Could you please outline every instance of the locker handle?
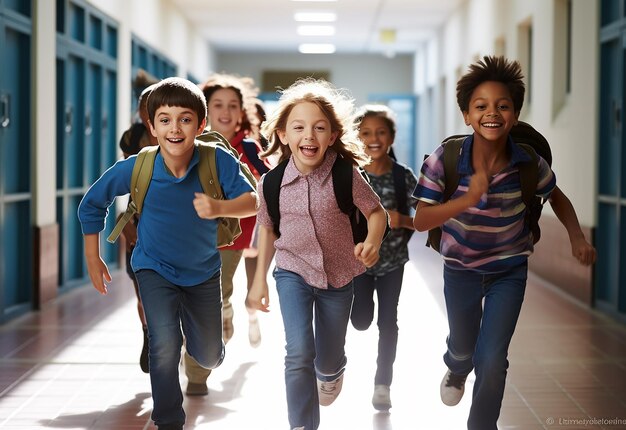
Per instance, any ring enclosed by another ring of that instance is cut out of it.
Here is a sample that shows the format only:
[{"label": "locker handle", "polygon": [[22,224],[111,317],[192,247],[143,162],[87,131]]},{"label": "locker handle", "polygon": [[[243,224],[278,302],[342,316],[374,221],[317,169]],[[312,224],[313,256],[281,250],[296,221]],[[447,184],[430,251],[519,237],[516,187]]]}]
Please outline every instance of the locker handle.
[{"label": "locker handle", "polygon": [[65,132],[68,134],[72,132],[73,114],[73,110],[72,106],[67,106],[65,112]]},{"label": "locker handle", "polygon": [[0,96],[0,106],[1,110],[0,123],[1,128],[7,128],[10,124],[10,97],[7,93]]},{"label": "locker handle", "polygon": [[91,112],[89,111],[87,111],[85,115],[85,135],[87,136],[91,135],[93,130],[92,125],[92,120]]}]

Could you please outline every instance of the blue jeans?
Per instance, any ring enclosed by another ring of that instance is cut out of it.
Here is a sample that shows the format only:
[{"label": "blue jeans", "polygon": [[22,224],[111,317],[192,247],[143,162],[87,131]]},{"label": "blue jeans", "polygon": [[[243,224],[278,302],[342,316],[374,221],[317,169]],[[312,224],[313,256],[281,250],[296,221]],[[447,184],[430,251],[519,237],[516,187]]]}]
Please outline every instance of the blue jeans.
[{"label": "blue jeans", "polygon": [[375,385],[391,385],[393,377],[393,366],[396,356],[398,336],[397,313],[403,278],[404,265],[382,276],[375,276],[364,274],[354,277],[354,301],[351,316],[351,321],[354,328],[361,331],[368,329],[373,320],[375,304],[373,298],[375,290],[377,294],[378,306],[377,324],[379,332],[377,366],[374,382]]},{"label": "blue jeans", "polygon": [[224,345],[222,341],[222,324],[220,279],[219,270],[211,279],[190,288],[174,285],[152,270],[140,270],[136,274],[147,323],[149,343],[149,363],[153,402],[152,418],[158,427],[182,427],[185,421],[185,414],[182,406],[183,398],[179,381],[179,366],[183,341],[183,332],[185,337],[186,349],[193,358],[203,367],[212,369],[220,365],[224,357]]},{"label": "blue jeans", "polygon": [[315,430],[319,427],[320,415],[316,378],[325,381],[332,381],[341,376],[344,371],[347,360],[344,347],[351,306],[353,299],[353,287],[352,282],[340,288],[330,287],[326,290],[313,287],[307,284],[299,274],[275,268],[274,274],[284,326],[286,343],[285,374],[289,424],[291,428],[302,426],[307,430]]},{"label": "blue jeans", "polygon": [[468,430],[498,430],[496,425],[500,412],[509,362],[507,358],[509,345],[514,332],[524,297],[527,277],[527,264],[523,264],[506,272],[494,274],[479,274],[461,270],[454,270],[444,267],[444,290],[450,333],[447,341],[448,347],[443,360],[453,374],[466,375],[474,369],[476,379],[468,422]]}]

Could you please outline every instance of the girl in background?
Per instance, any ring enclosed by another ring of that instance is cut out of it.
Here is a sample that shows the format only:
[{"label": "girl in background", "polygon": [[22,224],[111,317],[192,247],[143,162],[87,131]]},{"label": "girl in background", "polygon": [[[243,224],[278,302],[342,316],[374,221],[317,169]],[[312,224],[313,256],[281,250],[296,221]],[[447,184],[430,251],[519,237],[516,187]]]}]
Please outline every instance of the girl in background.
[{"label": "girl in background", "polygon": [[359,137],[365,146],[365,151],[373,161],[364,168],[369,177],[371,186],[379,196],[382,204],[389,214],[391,231],[382,244],[378,263],[354,279],[354,302],[351,314],[352,325],[358,330],[367,330],[374,319],[374,291],[377,295],[378,309],[377,323],[379,331],[377,366],[374,382],[373,406],[378,410],[389,410],[391,406],[390,391],[393,375],[393,365],[395,361],[398,337],[397,310],[403,279],[404,265],[409,259],[408,242],[414,230],[412,215],[409,210],[417,205],[417,200],[411,196],[418,180],[410,169],[394,161],[390,155],[390,151],[395,138],[396,126],[393,112],[385,105],[365,105],[356,113],[355,122]]}]

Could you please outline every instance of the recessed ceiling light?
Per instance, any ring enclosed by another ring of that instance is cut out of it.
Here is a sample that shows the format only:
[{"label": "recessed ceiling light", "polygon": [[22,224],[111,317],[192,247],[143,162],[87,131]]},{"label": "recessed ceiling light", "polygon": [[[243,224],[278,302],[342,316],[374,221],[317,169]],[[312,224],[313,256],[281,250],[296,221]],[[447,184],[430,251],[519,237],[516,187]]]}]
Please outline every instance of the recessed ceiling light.
[{"label": "recessed ceiling light", "polygon": [[337,17],[336,13],[332,12],[296,12],[294,15],[294,19],[299,22],[332,22],[336,21]]},{"label": "recessed ceiling light", "polygon": [[335,34],[335,27],[331,25],[301,25],[297,27],[297,34],[301,36],[331,36]]},{"label": "recessed ceiling light", "polygon": [[335,45],[322,43],[318,44],[308,43],[300,44],[298,49],[300,53],[307,54],[330,54],[334,53],[336,49]]}]

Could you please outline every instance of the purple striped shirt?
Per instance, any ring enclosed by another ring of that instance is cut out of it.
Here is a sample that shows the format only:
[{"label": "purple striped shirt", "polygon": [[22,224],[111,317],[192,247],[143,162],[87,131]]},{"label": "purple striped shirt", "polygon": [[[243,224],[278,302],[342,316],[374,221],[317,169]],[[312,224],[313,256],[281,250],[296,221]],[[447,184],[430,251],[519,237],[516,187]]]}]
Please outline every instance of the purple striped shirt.
[{"label": "purple striped shirt", "polygon": [[[308,175],[301,174],[296,167],[292,157],[286,167],[281,186],[279,203],[281,236],[275,242],[276,253],[275,258],[276,267],[297,273],[311,286],[327,290],[329,286],[340,288],[347,284],[356,276],[366,271],[364,265],[354,257],[354,246],[349,218],[338,207],[332,185],[332,166],[338,154],[329,149],[322,164]],[[354,204],[367,216],[380,204],[380,199],[360,174],[354,170],[352,187]],[[265,227],[272,228],[272,222],[269,216],[263,192],[263,177],[258,186],[260,206],[256,221]]]},{"label": "purple striped shirt", "polygon": [[[530,160],[530,156],[509,138],[507,151],[512,155],[509,165],[491,178],[488,191],[477,206],[468,209],[443,224],[440,249],[446,265],[454,269],[469,270],[481,273],[495,273],[505,271],[524,262],[533,251],[533,237],[524,219],[526,208],[522,199],[518,163]],[[412,196],[429,204],[439,204],[443,197],[445,180],[443,160],[443,146],[439,146],[423,163],[417,186]],[[471,163],[471,149],[473,142],[473,136],[469,136],[463,143],[458,168],[460,177],[459,186],[450,199],[458,198],[467,192],[471,176],[474,172]],[[539,156],[537,195],[547,199],[556,185],[556,177],[545,160]]]}]

